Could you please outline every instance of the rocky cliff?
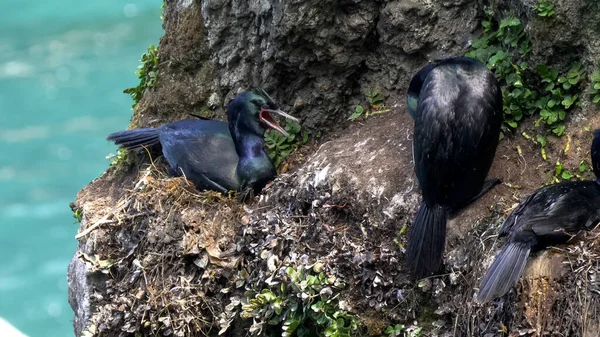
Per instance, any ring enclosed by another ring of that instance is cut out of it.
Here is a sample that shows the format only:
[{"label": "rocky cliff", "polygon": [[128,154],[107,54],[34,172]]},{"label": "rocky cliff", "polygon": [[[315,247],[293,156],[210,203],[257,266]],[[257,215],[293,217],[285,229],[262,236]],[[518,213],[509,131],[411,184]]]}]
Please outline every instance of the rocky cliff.
[{"label": "rocky cliff", "polygon": [[[195,190],[184,178],[167,178],[162,158],[148,159],[147,153],[132,153],[79,193],[75,207],[83,214],[78,249],[69,268],[69,291],[77,336],[126,336],[267,335],[295,324],[315,333],[322,319],[339,334],[380,336],[389,326],[406,325],[397,332],[425,336],[490,336],[522,335],[597,336],[599,331],[598,270],[594,260],[600,252],[593,234],[581,243],[551,250],[530,262],[523,280],[511,293],[487,305],[475,304],[476,285],[502,242],[496,239],[497,228],[520,198],[555,178],[556,162],[569,169],[589,159],[590,128],[600,126],[597,108],[584,93],[583,105],[569,112],[563,137],[548,137],[544,161],[538,144],[523,136],[540,131],[535,116],[524,121],[501,141],[490,175],[505,182],[449,222],[445,274],[416,283],[410,281],[402,265],[407,234],[420,198],[411,160],[412,121],[404,108],[406,86],[416,70],[434,58],[464,54],[482,31],[480,22],[489,16],[498,20],[512,14],[520,18],[531,41],[531,62],[563,68],[578,60],[591,74],[600,51],[600,5],[590,0],[556,1],[552,17],[540,17],[536,1],[501,0],[490,3],[469,0],[429,1],[310,0],[280,1],[175,0],[165,2],[164,35],[159,44],[158,78],[155,87],[146,89],[132,117],[132,126],[152,126],[187,117],[188,112],[222,119],[224,106],[237,92],[257,85],[265,88],[286,109],[301,117],[303,127],[311,132],[310,141],[289,158],[283,174],[251,203],[243,206],[230,197]],[[384,96],[387,113],[352,122],[346,120],[356,104],[364,104],[364,92],[375,88]]]}]

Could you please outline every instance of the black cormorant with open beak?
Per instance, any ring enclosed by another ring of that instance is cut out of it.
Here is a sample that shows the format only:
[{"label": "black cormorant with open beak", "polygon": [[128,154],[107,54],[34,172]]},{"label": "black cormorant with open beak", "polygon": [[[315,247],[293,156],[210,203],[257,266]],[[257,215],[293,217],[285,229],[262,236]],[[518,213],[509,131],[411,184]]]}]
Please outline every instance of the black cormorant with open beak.
[{"label": "black cormorant with open beak", "polygon": [[275,122],[271,114],[276,114],[297,122],[298,119],[278,109],[272,99],[262,90],[252,90],[237,95],[227,106],[228,123],[214,120],[188,119],[166,124],[156,128],[144,128],[121,131],[109,135],[107,139],[126,149],[153,146],[161,146],[163,154],[170,166],[170,174],[175,176],[183,174],[199,188],[219,191],[224,193],[230,190],[257,193],[276,176],[276,169],[264,149],[264,133],[267,128],[272,128],[287,136],[287,132]]}]

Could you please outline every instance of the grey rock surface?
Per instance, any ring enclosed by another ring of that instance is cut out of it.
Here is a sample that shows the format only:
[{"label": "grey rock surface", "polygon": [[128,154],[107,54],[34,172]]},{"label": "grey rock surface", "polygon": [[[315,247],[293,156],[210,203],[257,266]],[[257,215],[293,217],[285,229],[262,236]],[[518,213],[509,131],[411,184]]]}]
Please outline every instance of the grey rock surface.
[{"label": "grey rock surface", "polygon": [[478,26],[482,8],[476,0],[447,1],[443,2],[420,0],[394,1],[354,0],[241,1],[210,0],[168,2],[165,11],[165,33],[160,46],[161,68],[155,99],[144,99],[138,109],[142,115],[147,114],[140,124],[147,124],[157,115],[171,118],[183,113],[182,108],[193,109],[214,108],[214,102],[220,102],[219,110],[241,90],[256,86],[264,87],[285,109],[291,110],[298,99],[304,103],[297,112],[303,119],[303,125],[309,128],[330,128],[347,117],[352,105],[363,99],[366,88],[378,88],[387,98],[390,105],[404,100],[405,87],[415,70],[435,58],[463,53]]},{"label": "grey rock surface", "polygon": [[91,250],[87,245],[87,241],[80,242],[68,268],[68,300],[74,312],[74,317],[73,322],[74,326],[75,336],[81,336],[82,332],[86,330],[90,323],[93,313],[93,308],[91,305],[91,297],[94,291],[98,291],[104,288],[104,284],[107,279],[107,276],[98,271],[91,270],[80,257]]}]

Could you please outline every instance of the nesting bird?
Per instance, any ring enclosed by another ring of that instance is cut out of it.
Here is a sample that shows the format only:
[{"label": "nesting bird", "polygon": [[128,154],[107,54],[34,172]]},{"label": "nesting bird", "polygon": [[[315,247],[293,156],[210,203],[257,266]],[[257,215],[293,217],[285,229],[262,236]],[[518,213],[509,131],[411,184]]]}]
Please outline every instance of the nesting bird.
[{"label": "nesting bird", "polygon": [[567,243],[570,239],[580,231],[593,229],[600,221],[600,129],[594,131],[594,136],[591,147],[591,156],[594,173],[596,177],[595,181],[564,182],[543,187],[522,200],[515,210],[511,213],[500,228],[499,236],[508,236],[507,241],[481,281],[477,301],[486,302],[505,294],[516,284],[523,271],[530,253],[540,251],[551,245]]},{"label": "nesting bird", "polygon": [[227,106],[228,123],[222,121],[189,119],[166,124],[156,128],[144,128],[120,131],[109,135],[107,139],[124,148],[130,149],[142,147],[161,146],[163,154],[170,166],[169,173],[174,176],[184,175],[200,189],[214,190],[224,193],[228,191],[248,191],[257,193],[276,176],[276,169],[264,149],[264,133],[268,127],[288,136],[287,132],[275,122],[270,114],[276,114],[297,122],[298,119],[278,109],[272,99],[262,90],[253,90],[239,94]]},{"label": "nesting bird", "polygon": [[446,223],[449,216],[457,212],[484,194],[500,181],[497,179],[485,180],[492,163],[498,142],[503,115],[501,89],[493,73],[483,64],[473,58],[457,57],[442,60],[421,69],[412,79],[408,90],[407,107],[414,120],[413,159],[416,173],[422,193],[422,201],[413,224],[408,246],[406,260],[413,276],[418,279],[440,271],[445,244]]}]

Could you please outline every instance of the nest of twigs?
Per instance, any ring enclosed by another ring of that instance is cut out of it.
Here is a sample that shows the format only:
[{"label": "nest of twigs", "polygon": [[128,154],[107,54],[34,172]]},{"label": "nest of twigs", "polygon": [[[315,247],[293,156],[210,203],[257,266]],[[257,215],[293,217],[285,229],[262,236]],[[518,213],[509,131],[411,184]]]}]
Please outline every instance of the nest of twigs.
[{"label": "nest of twigs", "polygon": [[97,210],[93,214],[100,219],[86,219],[87,224],[78,235],[79,240],[87,240],[88,254],[81,253],[79,258],[88,264],[88,270],[107,275],[104,288],[96,291],[92,297],[92,306],[96,308],[88,334],[93,335],[126,335],[141,331],[148,335],[179,336],[207,335],[213,327],[215,308],[219,309],[220,282],[228,283],[229,270],[236,267],[240,258],[231,253],[236,229],[241,218],[242,208],[233,197],[229,197],[210,191],[200,192],[184,178],[168,178],[152,165],[140,172],[133,185],[128,188],[116,205],[104,205],[103,212]]}]

